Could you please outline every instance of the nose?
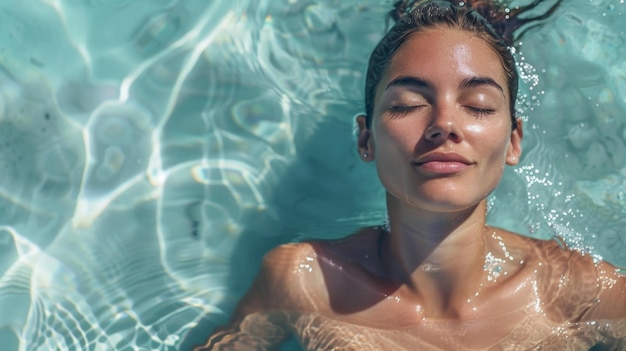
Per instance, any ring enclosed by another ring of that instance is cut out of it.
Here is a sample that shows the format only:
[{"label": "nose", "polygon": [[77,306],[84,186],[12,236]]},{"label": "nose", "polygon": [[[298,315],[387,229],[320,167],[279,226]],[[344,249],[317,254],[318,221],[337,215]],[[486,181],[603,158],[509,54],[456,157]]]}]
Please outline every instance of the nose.
[{"label": "nose", "polygon": [[462,141],[462,132],[456,119],[457,112],[452,108],[440,108],[435,109],[430,124],[425,131],[425,138],[432,142],[442,142],[449,139],[454,142]]}]

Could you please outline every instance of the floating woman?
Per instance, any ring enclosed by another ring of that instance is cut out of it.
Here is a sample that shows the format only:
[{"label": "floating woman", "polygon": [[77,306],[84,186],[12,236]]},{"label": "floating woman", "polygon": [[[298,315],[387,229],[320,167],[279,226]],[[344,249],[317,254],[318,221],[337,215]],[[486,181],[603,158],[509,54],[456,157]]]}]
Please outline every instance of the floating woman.
[{"label": "floating woman", "polygon": [[306,350],[551,350],[626,349],[626,278],[615,267],[568,248],[556,240],[538,240],[486,225],[487,196],[497,187],[506,165],[516,165],[522,152],[523,127],[515,112],[518,77],[509,47],[514,27],[522,21],[503,17],[494,16],[496,5],[484,0],[459,5],[448,2],[398,2],[392,13],[397,21],[371,54],[366,80],[365,114],[357,117],[359,154],[363,161],[374,163],[386,193],[389,226],[366,228],[341,240],[305,242],[280,246],[265,256],[259,276],[237,307],[230,326],[214,333],[200,350],[273,350],[292,335]]}]

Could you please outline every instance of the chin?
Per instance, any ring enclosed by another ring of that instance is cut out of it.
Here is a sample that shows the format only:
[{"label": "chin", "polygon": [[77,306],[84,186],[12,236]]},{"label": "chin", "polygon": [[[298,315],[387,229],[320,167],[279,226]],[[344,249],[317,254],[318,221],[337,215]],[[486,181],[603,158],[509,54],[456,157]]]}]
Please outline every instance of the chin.
[{"label": "chin", "polygon": [[454,203],[448,202],[438,202],[434,201],[426,202],[424,201],[407,203],[407,205],[430,212],[443,213],[457,213],[466,211],[474,208],[481,203],[485,199],[479,200],[481,201]]},{"label": "chin", "polygon": [[406,206],[431,212],[449,213],[462,212],[474,208],[484,202],[489,192],[483,192],[479,194],[463,194],[463,190],[453,189],[448,189],[444,190],[432,191],[428,193],[417,194],[411,195],[407,194],[403,197],[393,195]]}]

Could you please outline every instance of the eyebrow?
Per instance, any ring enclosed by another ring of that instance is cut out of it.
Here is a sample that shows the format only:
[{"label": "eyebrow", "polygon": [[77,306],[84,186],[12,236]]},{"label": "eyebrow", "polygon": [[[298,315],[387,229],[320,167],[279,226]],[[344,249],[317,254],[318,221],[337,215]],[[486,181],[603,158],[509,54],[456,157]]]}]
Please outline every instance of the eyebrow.
[{"label": "eyebrow", "polygon": [[[415,76],[403,76],[395,78],[385,86],[385,90],[394,87],[423,88],[432,88],[432,84],[426,80]],[[458,88],[464,89],[482,86],[490,86],[495,88],[501,92],[504,96],[504,90],[502,86],[497,83],[494,79],[482,76],[476,76],[463,79]]]},{"label": "eyebrow", "polygon": [[462,89],[472,88],[482,86],[489,86],[493,87],[497,89],[504,95],[504,91],[503,87],[498,84],[494,79],[488,77],[484,77],[480,76],[481,77],[471,77],[463,79],[459,86]]},{"label": "eyebrow", "polygon": [[384,90],[388,90],[389,88],[396,87],[421,88],[431,88],[432,84],[425,80],[424,79],[412,76],[402,76],[394,79],[388,83]]}]

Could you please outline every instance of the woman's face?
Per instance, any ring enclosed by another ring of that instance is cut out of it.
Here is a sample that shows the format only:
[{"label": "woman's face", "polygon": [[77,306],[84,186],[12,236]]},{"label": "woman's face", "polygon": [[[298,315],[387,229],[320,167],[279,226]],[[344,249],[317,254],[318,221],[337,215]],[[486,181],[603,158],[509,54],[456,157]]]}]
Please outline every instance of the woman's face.
[{"label": "woman's face", "polygon": [[408,204],[428,210],[449,212],[461,210],[480,203],[496,187],[503,173],[504,164],[516,165],[521,153],[522,126],[512,130],[506,77],[497,54],[484,40],[466,31],[443,28],[433,28],[415,34],[396,52],[377,88],[371,129],[366,128],[364,115],[357,118],[360,130],[359,139],[359,152],[365,160],[375,160],[381,181],[389,193]]}]

